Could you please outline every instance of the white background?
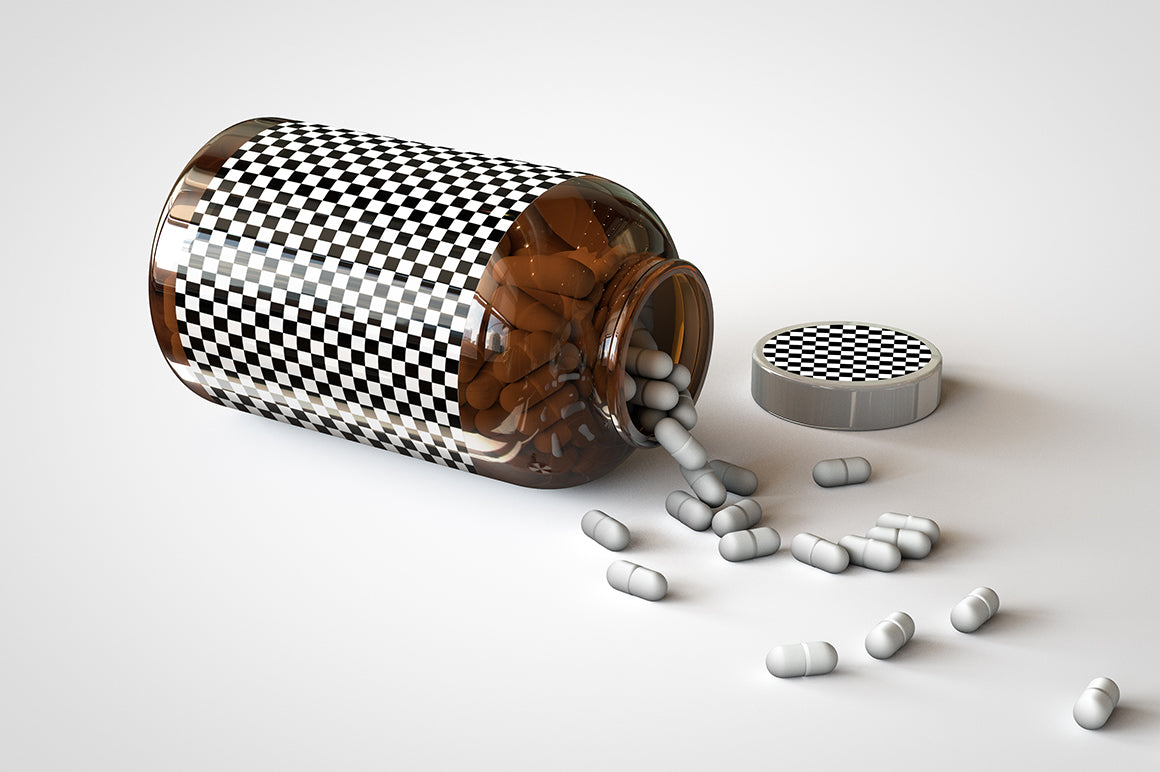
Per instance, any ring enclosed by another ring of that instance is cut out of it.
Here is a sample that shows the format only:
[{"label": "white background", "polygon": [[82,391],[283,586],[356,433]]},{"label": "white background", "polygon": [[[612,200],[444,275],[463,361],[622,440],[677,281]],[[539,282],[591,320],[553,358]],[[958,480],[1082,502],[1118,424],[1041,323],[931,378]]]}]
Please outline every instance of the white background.
[{"label": "white background", "polygon": [[[1128,2],[718,3],[47,3],[6,10],[0,31],[3,161],[3,504],[0,513],[0,770],[224,770],[868,768],[1155,769],[1160,762],[1158,328],[1160,5]],[[663,513],[662,500],[682,480],[662,451],[639,452],[607,478],[571,491],[528,491],[241,414],[195,398],[170,373],[153,342],[145,275],[156,219],[174,178],[201,144],[229,124],[258,115],[279,115],[594,172],[633,188],[662,215],[683,255],[704,271],[716,301],[716,344],[696,434],[713,452],[758,470],[767,519],[787,540],[804,529],[835,539],[891,510],[935,516],[946,534],[933,556],[886,575],[858,569],[833,577],[779,555],[739,566],[720,559],[713,535],[692,533]],[[803,429],[763,413],[748,397],[749,351],[760,335],[789,323],[845,318],[895,325],[933,340],[945,357],[943,405],[928,420],[892,431],[852,434]],[[602,574],[613,556],[580,534],[579,517],[590,507],[607,509],[634,531],[628,558],[665,572],[673,592],[655,605],[610,590]],[[776,680],[762,666],[773,644],[829,639],[842,657],[832,676]],[[1124,698],[1106,729],[1085,732],[1070,718],[1073,701],[1093,676],[1115,678]],[[875,662],[861,648],[865,632],[892,610],[908,610],[919,633],[894,661]],[[822,491],[808,477],[818,458],[864,454],[876,469],[865,486]],[[1001,613],[974,636],[950,628],[949,608],[978,584],[996,588]]]}]

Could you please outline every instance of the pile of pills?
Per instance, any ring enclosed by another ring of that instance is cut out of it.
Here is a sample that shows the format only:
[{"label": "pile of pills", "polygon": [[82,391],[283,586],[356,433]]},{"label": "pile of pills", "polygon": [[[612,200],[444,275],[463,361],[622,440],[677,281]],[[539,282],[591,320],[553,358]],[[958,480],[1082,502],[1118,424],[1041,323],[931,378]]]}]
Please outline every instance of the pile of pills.
[{"label": "pile of pills", "polygon": [[[666,499],[665,508],[673,518],[695,531],[712,530],[719,537],[718,549],[723,559],[734,562],[772,555],[780,549],[781,537],[772,527],[760,527],[762,507],[750,497],[759,486],[755,473],[721,460],[709,461],[705,450],[689,433],[698,418],[690,398],[681,420],[672,413],[689,392],[681,393],[669,379],[674,371],[670,358],[644,345],[629,356],[633,394],[643,394],[633,420],[649,421],[658,443],[677,461],[692,493],[675,489]],[[842,573],[851,564],[885,572],[896,570],[903,560],[925,559],[941,538],[941,527],[931,518],[892,512],[882,514],[864,536],[850,534],[833,543],[811,533],[798,533],[791,542],[790,553],[800,562],[833,573]],[[775,645],[766,655],[766,669],[777,678],[794,678],[832,673],[838,665],[838,650],[826,640]],[[622,559],[609,566],[606,579],[612,588],[653,602],[665,598],[669,584],[661,573]],[[878,661],[892,658],[913,639],[917,630],[913,617],[897,610],[875,625],[865,637],[865,652]],[[1109,678],[1096,678],[1083,691],[1073,709],[1074,720],[1087,730],[1103,727],[1120,700],[1119,687]],[[994,617],[999,608],[999,595],[989,587],[978,587],[954,605],[949,614],[952,626],[961,633],[973,633]],[[829,487],[862,483],[869,479],[872,467],[865,458],[826,459],[814,466],[813,477],[818,486]],[[628,546],[631,536],[623,524],[599,510],[591,510],[582,518],[582,532],[608,549],[618,551]],[[724,507],[729,494],[740,498]],[[649,343],[643,336],[634,336],[634,342]]]}]

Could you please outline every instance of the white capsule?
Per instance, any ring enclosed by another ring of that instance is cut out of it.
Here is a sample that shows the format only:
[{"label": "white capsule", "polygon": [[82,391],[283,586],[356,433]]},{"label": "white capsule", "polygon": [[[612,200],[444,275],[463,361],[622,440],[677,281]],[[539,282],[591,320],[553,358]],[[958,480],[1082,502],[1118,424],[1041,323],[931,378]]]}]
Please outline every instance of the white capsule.
[{"label": "white capsule", "polygon": [[755,500],[746,498],[738,501],[734,504],[720,510],[712,517],[712,527],[715,533],[720,536],[736,531],[752,528],[758,524],[762,516],[762,511],[760,506]]},{"label": "white capsule", "polygon": [[670,356],[665,352],[630,346],[627,350],[625,362],[625,367],[629,373],[651,379],[663,380],[671,374],[674,364]]},{"label": "white capsule", "polygon": [[661,380],[650,380],[641,378],[636,380],[636,391],[630,402],[643,405],[648,408],[664,411],[668,411],[677,406],[680,398],[679,392],[668,382]]},{"label": "white capsule", "polygon": [[986,587],[981,587],[975,589],[952,609],[950,616],[952,625],[959,631],[965,633],[972,633],[994,616],[999,607],[999,599],[994,590]]},{"label": "white capsule", "polygon": [[661,600],[667,593],[668,586],[667,581],[660,573],[631,562],[623,560],[617,560],[610,565],[606,573],[607,581],[613,588],[625,593],[651,601]]},{"label": "white capsule", "polygon": [[889,512],[879,516],[877,520],[878,526],[921,532],[927,536],[933,546],[938,543],[941,533],[939,526],[934,520],[928,518]]},{"label": "white capsule", "polygon": [[670,417],[659,420],[654,429],[654,436],[657,441],[677,462],[681,467],[689,469],[700,469],[707,464],[707,455],[704,449],[679,422]]},{"label": "white capsule", "polygon": [[747,469],[723,460],[718,459],[709,461],[709,466],[718,474],[727,491],[742,496],[751,496],[756,490],[758,486],[758,479],[755,473]]},{"label": "white capsule", "polygon": [[807,533],[798,533],[791,542],[791,554],[799,561],[832,573],[841,573],[848,567],[850,560],[849,553],[839,545],[825,540],[813,534]]},{"label": "white capsule", "polygon": [[868,653],[878,659],[887,659],[893,656],[912,639],[915,631],[915,625],[913,619],[904,612],[893,612],[871,630],[865,640],[865,646]]},{"label": "white capsule", "polygon": [[688,388],[691,383],[691,372],[684,364],[673,364],[673,368],[666,380],[679,390],[684,390]]},{"label": "white capsule", "polygon": [[624,380],[623,389],[624,398],[626,402],[632,401],[636,396],[638,389],[636,381],[632,376],[626,375]]},{"label": "white capsule", "polygon": [[1101,728],[1107,722],[1120,699],[1120,691],[1117,685],[1113,680],[1103,677],[1092,680],[1081,694],[1073,709],[1073,717],[1080,726],[1086,729],[1093,730]]},{"label": "white capsule", "polygon": [[726,488],[713,470],[709,466],[696,470],[681,469],[681,473],[699,499],[710,507],[717,507],[725,502],[727,495]]},{"label": "white capsule", "polygon": [[606,548],[612,551],[621,551],[628,546],[630,539],[630,533],[625,525],[602,511],[593,509],[589,511],[583,516],[581,524],[583,533]]},{"label": "white capsule", "polygon": [[863,483],[870,478],[871,472],[871,465],[865,458],[859,457],[829,459],[818,462],[813,469],[813,479],[821,487],[833,487]]},{"label": "white capsule", "polygon": [[643,349],[654,350],[658,350],[659,347],[649,330],[643,328],[639,328],[634,330],[630,338],[630,346]]},{"label": "white capsule", "polygon": [[668,411],[668,415],[675,419],[687,430],[692,430],[696,425],[698,421],[698,413],[691,397],[686,390],[680,393],[677,405],[672,408]]},{"label": "white capsule", "polygon": [[768,652],[766,659],[766,667],[772,675],[782,678],[827,674],[834,670],[838,661],[838,656],[834,647],[829,642],[815,641],[776,646]]},{"label": "white capsule", "polygon": [[840,539],[838,544],[849,553],[849,563],[884,572],[890,572],[896,570],[901,563],[902,555],[897,547],[884,541],[878,541],[855,535],[848,535]]},{"label": "white capsule", "polygon": [[780,536],[777,531],[769,527],[762,527],[753,529],[730,532],[721,537],[718,544],[720,554],[727,560],[734,562],[743,561],[774,554],[780,548],[781,542]]},{"label": "white capsule", "polygon": [[645,408],[641,407],[636,415],[636,423],[641,430],[646,433],[652,433],[655,429],[656,423],[669,415],[664,411],[657,410],[650,408]]},{"label": "white capsule", "polygon": [[709,528],[713,518],[713,513],[707,505],[694,496],[683,490],[677,490],[670,493],[666,499],[665,506],[670,515],[693,530],[703,531]]},{"label": "white capsule", "polygon": [[904,559],[922,559],[930,553],[932,546],[929,537],[920,531],[876,526],[869,529],[866,534],[867,538],[892,544],[897,547]]}]

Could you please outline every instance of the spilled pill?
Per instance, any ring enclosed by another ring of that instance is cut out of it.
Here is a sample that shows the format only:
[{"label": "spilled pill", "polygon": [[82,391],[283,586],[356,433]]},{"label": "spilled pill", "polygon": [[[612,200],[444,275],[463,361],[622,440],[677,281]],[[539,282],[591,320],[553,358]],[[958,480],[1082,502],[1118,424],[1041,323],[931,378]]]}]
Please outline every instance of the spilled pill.
[{"label": "spilled pill", "polygon": [[981,587],[975,589],[952,609],[950,616],[951,622],[955,629],[964,633],[972,633],[994,616],[999,607],[999,599],[994,590],[986,587]]},{"label": "spilled pill", "polygon": [[766,667],[771,674],[780,678],[787,678],[831,673],[837,665],[838,657],[836,650],[829,642],[815,641],[776,646],[768,652],[766,659]]},{"label": "spilled pill", "polygon": [[889,512],[880,515],[877,520],[878,526],[921,532],[927,536],[933,546],[938,543],[941,533],[939,526],[934,520],[928,518]]},{"label": "spilled pill", "polygon": [[698,415],[695,406],[691,397],[686,390],[679,393],[678,403],[668,411],[668,415],[678,421],[686,430],[690,430],[694,428],[698,421]]},{"label": "spilled pill", "polygon": [[706,504],[694,496],[683,490],[677,490],[670,493],[666,499],[665,506],[670,515],[693,530],[703,531],[709,528],[713,518],[713,513]]},{"label": "spilled pill", "polygon": [[814,481],[821,487],[835,487],[862,483],[868,480],[871,474],[871,465],[865,458],[859,457],[829,459],[818,462],[814,467],[812,473]]},{"label": "spilled pill", "polygon": [[710,507],[717,507],[725,502],[727,495],[725,486],[709,466],[696,470],[681,469],[681,473],[699,499]]},{"label": "spilled pill", "polygon": [[700,469],[707,464],[707,455],[704,449],[677,420],[670,417],[659,420],[654,429],[654,436],[657,441],[677,462],[682,467],[688,469]]},{"label": "spilled pill", "polygon": [[849,555],[849,563],[883,572],[891,572],[898,568],[901,563],[902,555],[897,547],[884,541],[878,541],[855,535],[848,535],[840,539],[838,543]]},{"label": "spilled pill", "polygon": [[865,646],[868,653],[878,659],[887,659],[893,656],[910,641],[915,632],[915,625],[913,619],[904,612],[893,612],[871,630],[865,640]]},{"label": "spilled pill", "polygon": [[801,562],[821,569],[831,573],[840,573],[848,567],[850,560],[850,555],[846,550],[837,544],[825,540],[813,534],[807,533],[798,533],[791,542],[791,554]]},{"label": "spilled pill", "polygon": [[613,588],[625,593],[651,601],[661,600],[667,594],[668,584],[664,576],[657,572],[634,563],[623,560],[617,560],[610,565],[606,574],[607,581]]},{"label": "spilled pill", "polygon": [[746,498],[720,510],[713,515],[711,523],[715,534],[721,536],[736,531],[749,529],[757,525],[762,517],[762,511],[760,506],[755,500]]},{"label": "spilled pill", "polygon": [[769,527],[762,527],[753,529],[730,532],[721,537],[718,544],[720,554],[727,560],[737,562],[774,554],[780,548],[781,542],[780,536],[777,531]]},{"label": "spilled pill", "polygon": [[750,496],[755,492],[758,486],[758,479],[755,473],[747,469],[719,459],[709,461],[709,466],[716,473],[728,492],[743,496]]},{"label": "spilled pill", "polygon": [[892,544],[897,547],[903,558],[908,559],[920,559],[925,557],[930,553],[932,546],[929,537],[920,531],[904,529],[890,528],[882,526],[876,526],[869,529],[866,534],[867,538]]},{"label": "spilled pill", "polygon": [[581,523],[583,533],[599,544],[612,551],[621,551],[628,546],[630,539],[630,533],[625,525],[602,511],[593,509],[587,512],[583,517]]},{"label": "spilled pill", "polygon": [[1081,694],[1073,708],[1073,716],[1076,722],[1082,727],[1090,730],[1099,729],[1107,722],[1118,703],[1120,698],[1120,691],[1117,684],[1113,680],[1103,677],[1092,680]]}]

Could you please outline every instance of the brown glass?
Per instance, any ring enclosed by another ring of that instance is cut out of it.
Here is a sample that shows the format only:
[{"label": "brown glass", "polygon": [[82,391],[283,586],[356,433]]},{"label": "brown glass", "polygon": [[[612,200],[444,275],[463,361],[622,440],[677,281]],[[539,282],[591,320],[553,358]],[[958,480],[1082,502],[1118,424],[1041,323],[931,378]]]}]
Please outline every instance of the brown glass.
[{"label": "brown glass", "polygon": [[664,226],[643,201],[619,185],[597,177],[581,177],[553,188],[522,213],[501,241],[478,286],[466,326],[459,375],[461,420],[477,469],[488,476],[531,487],[566,487],[598,478],[616,466],[636,448],[654,446],[656,441],[637,427],[623,396],[627,342],[644,307],[651,304],[653,321],[649,327],[660,348],[692,371],[691,396],[697,398],[708,363],[712,331],[711,299],[701,273],[679,258]]},{"label": "brown glass", "polygon": [[[705,280],[693,265],[678,259],[667,230],[648,206],[628,190],[600,177],[580,177],[553,188],[524,210],[500,241],[476,289],[468,316],[453,323],[464,327],[458,377],[460,422],[476,472],[527,487],[563,488],[598,478],[615,467],[636,448],[655,446],[655,440],[637,427],[623,393],[628,339],[646,309],[653,319],[648,326],[660,347],[691,370],[690,395],[697,397],[707,368],[712,336],[712,306]],[[284,120],[263,117],[228,128],[204,146],[179,177],[161,217],[154,243],[149,279],[150,305],[158,345],[177,377],[198,395],[215,402],[197,381],[181,343],[176,311],[176,273],[194,210],[209,183],[227,159],[255,134]]]}]

